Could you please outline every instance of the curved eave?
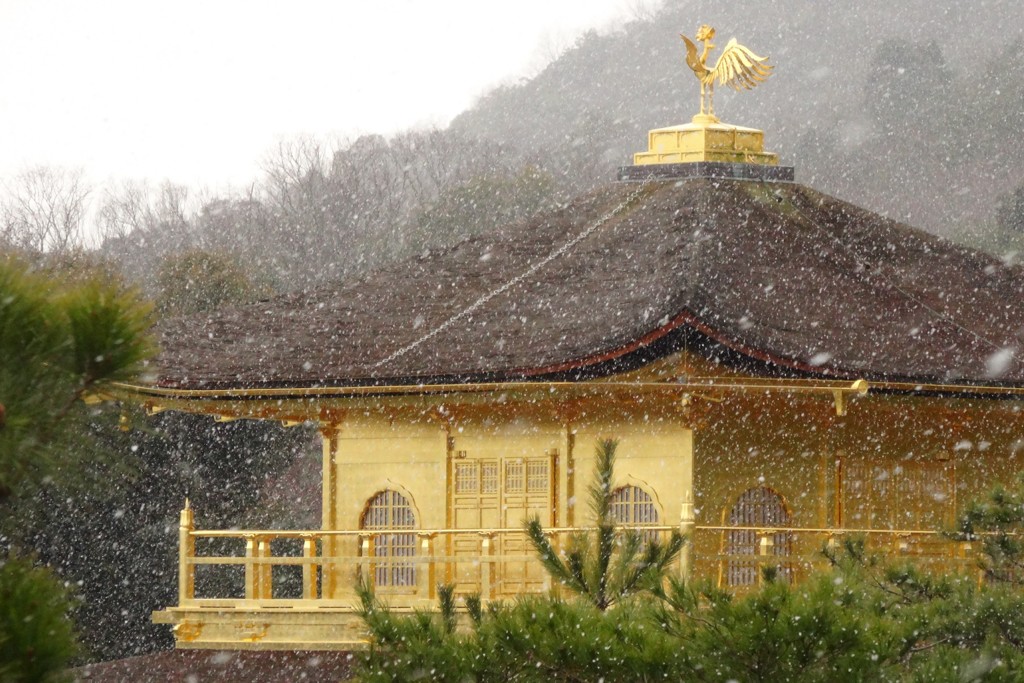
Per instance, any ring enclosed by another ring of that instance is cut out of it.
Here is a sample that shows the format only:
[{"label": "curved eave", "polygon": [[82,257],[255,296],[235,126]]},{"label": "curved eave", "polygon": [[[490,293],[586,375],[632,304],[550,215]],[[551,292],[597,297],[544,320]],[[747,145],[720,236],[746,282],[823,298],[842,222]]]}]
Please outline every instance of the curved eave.
[{"label": "curved eave", "polygon": [[[969,398],[977,397],[1024,400],[1024,386],[1008,383],[939,382],[932,378],[918,378],[893,375],[880,376],[815,365],[750,346],[710,325],[691,312],[683,311],[664,324],[625,345],[577,359],[535,368],[522,368],[486,375],[452,375],[417,378],[373,378],[304,383],[245,386],[214,386],[202,389],[167,385],[119,384],[116,390],[137,397],[195,400],[234,400],[336,398],[363,396],[460,394],[498,392],[552,392],[581,394],[665,391],[681,393],[714,389],[734,391],[760,390],[779,391],[845,391],[862,394],[867,392],[927,396]],[[748,379],[687,378],[683,381],[645,382],[616,381],[611,378],[624,371],[637,368],[680,349],[682,345],[675,337],[692,332],[733,354],[733,363],[752,373]]]},{"label": "curved eave", "polygon": [[839,379],[857,379],[859,374],[830,370],[752,347],[717,330],[689,311],[684,310],[673,317],[666,323],[627,344],[612,350],[574,360],[542,367],[514,371],[510,374],[518,374],[525,377],[532,376],[558,375],[575,371],[585,372],[589,369],[595,377],[604,374],[599,368],[613,367],[616,362],[666,339],[674,333],[684,331],[689,327],[713,342],[749,359],[770,365],[779,369],[789,370],[799,375],[832,377]]},{"label": "curved eave", "polygon": [[[556,365],[522,371],[523,376],[542,376],[590,370],[598,377],[602,374],[596,368],[613,366],[630,355],[668,339],[672,334],[691,328],[708,340],[747,360],[771,369],[771,375],[783,374],[787,371],[809,383],[825,385],[857,380],[869,382],[871,392],[968,398],[977,397],[997,397],[1007,399],[1024,399],[1024,386],[1010,382],[940,382],[933,378],[917,378],[894,373],[881,376],[868,372],[859,372],[838,368],[816,365],[753,347],[713,327],[691,312],[683,311],[665,324],[653,330],[634,342],[615,350]],[[741,363],[745,369],[751,369],[751,363]],[[789,383],[794,379],[775,380]],[[677,345],[669,345],[673,350]]]}]

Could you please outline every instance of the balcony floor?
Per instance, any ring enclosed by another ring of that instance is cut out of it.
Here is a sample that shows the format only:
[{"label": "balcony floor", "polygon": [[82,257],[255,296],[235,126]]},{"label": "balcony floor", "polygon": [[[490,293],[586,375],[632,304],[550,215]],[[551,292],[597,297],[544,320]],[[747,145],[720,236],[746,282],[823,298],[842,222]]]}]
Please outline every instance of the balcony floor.
[{"label": "balcony floor", "polygon": [[353,607],[333,606],[311,607],[285,606],[278,607],[258,606],[209,606],[174,607],[152,613],[153,623],[173,625],[176,647],[184,649],[281,650],[355,650],[365,648],[367,644],[365,628],[357,611]]}]

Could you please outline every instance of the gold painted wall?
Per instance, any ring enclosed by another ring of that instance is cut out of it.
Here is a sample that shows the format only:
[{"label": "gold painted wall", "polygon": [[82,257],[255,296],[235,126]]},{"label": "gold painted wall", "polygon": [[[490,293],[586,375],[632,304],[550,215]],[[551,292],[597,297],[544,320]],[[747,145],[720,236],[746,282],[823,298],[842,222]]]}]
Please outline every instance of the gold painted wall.
[{"label": "gold painted wall", "polygon": [[[951,552],[949,545],[935,535],[914,532],[932,532],[950,525],[969,500],[980,498],[997,483],[1013,481],[1024,469],[1024,433],[1020,402],[874,395],[855,400],[846,416],[838,417],[819,401],[784,396],[776,400],[733,398],[709,411],[703,426],[695,431],[695,489],[698,526],[729,526],[731,512],[744,492],[763,486],[781,496],[790,515],[787,526],[814,529],[894,530],[907,533],[875,537],[868,533],[869,545],[885,552],[927,556]],[[700,574],[718,578],[723,563],[708,559],[726,551],[728,532],[717,530],[696,535],[695,548]],[[792,557],[814,557],[828,535],[807,533],[792,535]],[[806,563],[794,569],[796,576],[810,568]]]},{"label": "gold painted wall", "polygon": [[[616,485],[635,485],[653,496],[660,524],[679,525],[684,501],[692,499],[692,437],[674,404],[656,405],[635,400],[611,408],[599,400],[573,406],[573,418],[558,414],[563,405],[533,404],[465,407],[442,419],[435,404],[397,416],[382,405],[368,405],[358,411],[350,411],[325,436],[325,461],[329,461],[330,435],[336,433],[334,501],[335,521],[325,517],[325,529],[358,530],[368,502],[381,491],[395,491],[409,501],[418,530],[460,529],[464,530],[519,529],[536,514],[547,528],[589,523],[585,494],[593,469],[593,452],[599,438],[619,439]],[[504,567],[493,577],[497,591],[508,596],[526,590],[541,590],[543,578],[535,564],[525,538],[513,536],[496,540],[490,552],[515,558],[520,570]],[[459,556],[477,556],[480,552],[478,533],[435,539],[436,550]],[[451,566],[441,578],[455,582],[464,593],[479,590],[478,569],[468,562]],[[340,599],[351,597],[351,578],[340,569],[324,581],[325,598]],[[336,539],[324,554],[351,557],[367,552],[356,537]]]},{"label": "gold painted wall", "polygon": [[[695,411],[682,410],[676,398],[642,396],[616,402],[597,397],[567,405],[555,402],[544,404],[451,406],[449,415],[440,420],[437,403],[397,417],[385,410],[363,410],[339,424],[336,500],[337,529],[356,529],[368,500],[382,490],[398,491],[410,501],[418,529],[516,529],[536,513],[548,528],[588,524],[585,491],[593,470],[593,452],[599,438],[619,440],[616,485],[635,485],[652,496],[660,524],[681,525],[688,514],[687,503],[693,500],[695,566],[700,574],[721,579],[722,562],[714,559],[729,549],[728,532],[713,528],[738,524],[730,515],[743,493],[763,487],[784,500],[786,523],[768,524],[823,531],[786,536],[792,557],[814,558],[829,529],[933,531],[952,522],[965,501],[983,495],[996,481],[1007,481],[1021,471],[1023,422],[1018,402],[876,395],[852,400],[845,416],[837,416],[831,397],[761,392],[695,400]],[[503,488],[508,469],[532,462],[550,479],[543,490],[519,493]],[[540,578],[499,572],[493,579],[500,593],[541,588]],[[450,553],[472,555],[481,552],[475,539],[464,537],[435,546]],[[900,553],[931,553],[923,537],[889,537],[885,543],[900,543]],[[480,589],[477,575],[461,566],[444,575],[469,591]],[[520,541],[495,542],[489,552],[521,558],[531,551]],[[349,556],[360,553],[357,539],[342,540],[336,551]],[[474,490],[458,493],[459,472],[472,472]],[[341,577],[335,597],[344,597],[351,582]],[[806,562],[793,570],[797,576],[811,568]],[[497,482],[488,494],[485,476]]]}]

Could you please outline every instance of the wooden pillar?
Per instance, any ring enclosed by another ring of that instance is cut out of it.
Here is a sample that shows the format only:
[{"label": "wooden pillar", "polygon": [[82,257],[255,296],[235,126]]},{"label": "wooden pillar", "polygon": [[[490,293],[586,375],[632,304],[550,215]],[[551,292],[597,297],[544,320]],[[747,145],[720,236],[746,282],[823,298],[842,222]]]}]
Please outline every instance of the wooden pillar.
[{"label": "wooden pillar", "polygon": [[565,482],[564,489],[565,493],[564,498],[565,502],[564,511],[561,518],[555,520],[556,525],[561,524],[567,527],[575,526],[575,510],[577,505],[575,479],[576,471],[576,465],[574,453],[575,439],[572,423],[567,421],[563,424],[562,443],[562,451],[564,455],[564,470]]},{"label": "wooden pillar", "polygon": [[370,585],[375,585],[375,565],[371,566],[371,540],[372,536],[368,534],[361,534],[359,537],[359,547],[358,554],[359,558],[358,565],[360,574],[364,582]]},{"label": "wooden pillar", "polygon": [[693,567],[695,523],[692,485],[689,490],[684,490],[683,494],[682,509],[680,525],[680,533],[684,536],[685,542],[680,552],[679,561],[679,574],[681,579],[689,581],[693,578]]},{"label": "wooden pillar", "polygon": [[819,433],[820,471],[819,486],[819,508],[817,513],[819,518],[818,527],[825,529],[835,529],[840,527],[841,505],[841,455],[842,435],[847,431],[843,428],[846,423],[845,419],[834,415],[830,410],[815,414],[814,423]]},{"label": "wooden pillar", "polygon": [[191,562],[195,554],[195,540],[192,534],[194,530],[194,519],[192,510],[188,499],[186,497],[185,506],[180,512],[179,533],[179,561],[178,578],[179,606],[185,606],[194,599],[194,589],[195,565]]},{"label": "wooden pillar", "polygon": [[323,462],[322,460],[322,530],[337,530],[337,466],[338,438],[339,428],[334,424],[321,426]]},{"label": "wooden pillar", "polygon": [[758,553],[760,560],[757,564],[757,577],[758,585],[763,584],[764,574],[764,570],[767,565],[765,558],[774,554],[774,536],[773,532],[763,530],[758,532],[760,536],[758,543]]},{"label": "wooden pillar", "polygon": [[[455,455],[455,444],[450,421],[446,420],[443,424],[442,434],[445,456],[445,529],[449,530],[454,529],[455,521],[454,501],[455,471],[454,459]],[[449,585],[455,580],[456,566],[449,558],[444,564],[444,582]],[[454,557],[454,534],[446,534],[444,540],[444,551],[447,558]]]},{"label": "wooden pillar", "polygon": [[685,581],[691,581],[694,576],[695,552],[696,543],[695,480],[696,457],[695,434],[697,429],[706,426],[708,417],[708,409],[707,402],[701,402],[701,405],[694,405],[694,397],[688,394],[684,394],[678,398],[679,424],[683,431],[683,437],[679,456],[684,460],[679,482],[680,500],[680,523],[679,532],[686,538],[679,557],[679,578]]},{"label": "wooden pillar", "polygon": [[561,506],[559,499],[561,488],[559,482],[560,476],[561,462],[559,449],[551,449],[549,455],[550,459],[549,476],[550,487],[549,512],[549,517],[548,524],[554,526],[559,526],[560,515],[559,511]]},{"label": "wooden pillar", "polygon": [[818,513],[818,524],[819,528],[831,528],[831,521],[829,517],[831,490],[829,486],[829,471],[832,460],[827,438],[820,439],[819,474]]},{"label": "wooden pillar", "polygon": [[680,526],[679,530],[686,540],[679,556],[679,575],[681,579],[689,581],[693,578],[694,547],[695,537],[695,509],[694,470],[695,464],[694,431],[692,427],[686,427],[684,431],[685,436],[680,455],[683,459],[683,467],[679,484],[681,495]]},{"label": "wooden pillar", "polygon": [[844,518],[843,499],[843,495],[845,471],[845,460],[843,452],[840,451],[835,453],[834,460],[835,465],[834,470],[833,495],[834,495],[834,516],[833,520],[835,528],[843,528],[847,522]]},{"label": "wooden pillar", "polygon": [[[322,521],[321,529],[327,531],[338,531],[338,462],[339,430],[337,424],[321,425],[322,447]],[[322,598],[329,599],[336,597],[339,567],[334,561],[338,555],[338,539],[334,536],[325,536],[322,541],[322,553],[324,561],[322,565],[323,575]]]}]

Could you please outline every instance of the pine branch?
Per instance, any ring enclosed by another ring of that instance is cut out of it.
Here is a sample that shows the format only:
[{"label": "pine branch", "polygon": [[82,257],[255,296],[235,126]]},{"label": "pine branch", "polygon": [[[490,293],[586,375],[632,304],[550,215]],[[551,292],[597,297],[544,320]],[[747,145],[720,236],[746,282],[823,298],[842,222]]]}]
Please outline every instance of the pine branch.
[{"label": "pine branch", "polygon": [[577,576],[572,565],[570,556],[569,562],[565,563],[559,558],[549,539],[544,533],[539,517],[535,516],[527,524],[526,531],[529,539],[542,564],[548,573],[558,582],[577,592],[585,592],[586,586],[580,581],[581,577]]},{"label": "pine branch", "polygon": [[678,556],[685,543],[685,538],[677,531],[673,531],[668,542],[663,545],[656,540],[650,541],[646,547],[641,559],[623,566],[630,568],[616,589],[624,597],[645,588],[653,590],[660,587],[660,579]]}]

